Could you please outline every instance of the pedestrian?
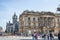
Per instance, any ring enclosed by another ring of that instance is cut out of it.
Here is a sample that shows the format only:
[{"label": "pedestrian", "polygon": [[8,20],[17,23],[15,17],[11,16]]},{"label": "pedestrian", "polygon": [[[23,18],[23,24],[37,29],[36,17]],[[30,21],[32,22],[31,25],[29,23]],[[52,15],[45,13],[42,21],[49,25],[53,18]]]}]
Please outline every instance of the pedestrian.
[{"label": "pedestrian", "polygon": [[32,35],[33,40],[36,40],[36,32],[34,30],[34,33]]},{"label": "pedestrian", "polygon": [[49,35],[50,36],[50,40],[53,40],[54,36],[53,38],[53,35],[51,31]]},{"label": "pedestrian", "polygon": [[49,32],[47,35],[47,40],[49,40]]},{"label": "pedestrian", "polygon": [[35,39],[38,40],[38,33],[35,34]]},{"label": "pedestrian", "polygon": [[60,32],[59,30],[58,36],[58,40],[60,40]]},{"label": "pedestrian", "polygon": [[44,40],[46,40],[46,35],[47,34],[43,33],[42,38],[44,38]]},{"label": "pedestrian", "polygon": [[32,37],[33,39],[31,40],[34,40],[34,35],[32,33]]}]

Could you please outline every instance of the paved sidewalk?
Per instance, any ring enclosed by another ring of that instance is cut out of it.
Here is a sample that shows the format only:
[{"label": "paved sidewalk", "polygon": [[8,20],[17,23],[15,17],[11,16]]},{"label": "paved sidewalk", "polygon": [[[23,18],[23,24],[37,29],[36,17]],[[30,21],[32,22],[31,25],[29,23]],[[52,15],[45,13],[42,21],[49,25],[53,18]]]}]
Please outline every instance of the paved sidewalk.
[{"label": "paved sidewalk", "polygon": [[[16,36],[0,36],[0,40],[32,40],[32,37],[28,37]],[[39,37],[38,39],[40,40],[44,40],[44,39]],[[56,37],[53,39],[58,40],[58,38]]]}]

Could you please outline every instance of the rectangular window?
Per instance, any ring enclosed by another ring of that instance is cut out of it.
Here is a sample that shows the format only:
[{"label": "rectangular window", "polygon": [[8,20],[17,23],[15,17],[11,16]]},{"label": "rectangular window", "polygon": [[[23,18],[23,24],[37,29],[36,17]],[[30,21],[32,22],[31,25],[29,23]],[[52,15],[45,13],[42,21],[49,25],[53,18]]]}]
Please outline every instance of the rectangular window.
[{"label": "rectangular window", "polygon": [[38,22],[40,20],[38,17]]},{"label": "rectangular window", "polygon": [[35,21],[35,18],[33,18],[33,21]]},{"label": "rectangular window", "polygon": [[56,20],[59,22],[59,19]]},{"label": "rectangular window", "polygon": [[33,23],[34,28],[36,28],[36,23]]},{"label": "rectangular window", "polygon": [[40,23],[38,23],[38,26],[40,26]]},{"label": "rectangular window", "polygon": [[31,26],[31,24],[30,22],[28,26]]},{"label": "rectangular window", "polygon": [[31,27],[31,23],[27,23],[30,25],[28,25],[30,29]]},{"label": "rectangular window", "polygon": [[41,27],[41,23],[38,23],[38,27]]},{"label": "rectangular window", "polygon": [[36,25],[34,22],[34,27]]},{"label": "rectangular window", "polygon": [[28,17],[28,21],[30,21],[30,17]]}]

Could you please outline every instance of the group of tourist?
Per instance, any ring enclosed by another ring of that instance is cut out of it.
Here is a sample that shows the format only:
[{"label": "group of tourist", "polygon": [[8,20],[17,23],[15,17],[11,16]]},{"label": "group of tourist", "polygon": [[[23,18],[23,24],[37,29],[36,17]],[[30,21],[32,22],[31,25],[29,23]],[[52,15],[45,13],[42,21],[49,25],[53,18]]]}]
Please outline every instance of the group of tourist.
[{"label": "group of tourist", "polygon": [[[54,40],[54,34],[51,32],[47,33],[49,34],[45,33],[47,34],[43,33],[42,38],[45,40]],[[39,33],[35,32],[32,34],[33,40],[38,40],[38,34]],[[58,34],[58,40],[60,40],[60,31]]]},{"label": "group of tourist", "polygon": [[[52,32],[48,33],[50,34],[45,34],[45,32],[42,36],[43,39],[44,37],[44,40],[53,40],[54,37],[53,36]],[[31,35],[33,36],[33,40],[38,40],[38,34],[39,33],[35,32]]]},{"label": "group of tourist", "polygon": [[45,39],[43,40],[53,40],[54,38],[54,36],[52,32],[47,33],[49,34],[44,34],[41,36]]}]

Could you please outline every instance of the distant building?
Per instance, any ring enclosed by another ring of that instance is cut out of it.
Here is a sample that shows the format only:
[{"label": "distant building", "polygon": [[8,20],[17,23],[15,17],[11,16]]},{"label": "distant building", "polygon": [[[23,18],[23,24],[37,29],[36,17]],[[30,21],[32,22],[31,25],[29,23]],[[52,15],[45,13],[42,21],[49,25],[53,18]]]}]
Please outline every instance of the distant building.
[{"label": "distant building", "polygon": [[12,18],[13,19],[13,23],[10,23],[10,20],[6,25],[6,32],[9,33],[16,34],[14,33],[19,33],[19,22],[17,20],[17,16],[15,12]]},{"label": "distant building", "polygon": [[37,12],[31,11],[25,10],[27,11],[24,11],[19,17],[20,22],[19,20],[20,24],[20,32],[23,33],[33,33],[34,31],[34,30],[39,33],[46,32],[46,33],[50,31],[52,31],[56,33],[58,33],[58,32],[60,29],[60,14],[55,13],[51,12],[47,12],[41,11],[43,12]]}]

